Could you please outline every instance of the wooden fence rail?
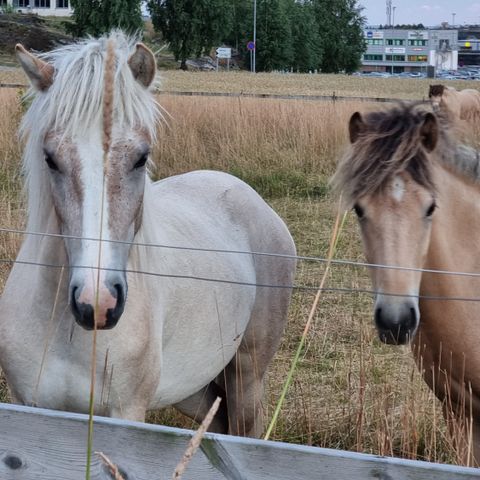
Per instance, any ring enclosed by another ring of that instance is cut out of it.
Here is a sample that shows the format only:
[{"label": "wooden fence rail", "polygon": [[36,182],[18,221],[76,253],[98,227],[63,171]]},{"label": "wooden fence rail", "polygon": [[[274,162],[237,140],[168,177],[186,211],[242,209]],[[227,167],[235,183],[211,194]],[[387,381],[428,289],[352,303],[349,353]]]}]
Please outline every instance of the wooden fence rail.
[{"label": "wooden fence rail", "polygon": [[[351,101],[381,103],[394,103],[400,101],[407,102],[412,100],[397,98],[371,97],[355,96],[339,96],[334,92],[330,95],[294,94],[253,93],[239,92],[218,92],[196,91],[165,91],[159,90],[157,93],[161,95],[180,96],[220,97],[241,98],[274,99],[310,101]],[[14,88],[27,89],[29,85],[14,83],[0,83],[0,88]],[[422,98],[422,102],[428,102],[429,100]]]},{"label": "wooden fence rail", "polygon": [[[480,470],[475,469],[412,461],[340,451],[212,434],[207,434],[202,443],[201,451],[196,453],[183,478],[189,480],[374,480],[463,480],[480,478]],[[85,458],[88,416],[6,404],[0,404],[0,480],[81,480],[85,478]],[[126,480],[166,480],[171,478],[176,465],[181,458],[193,431],[99,417],[95,417],[94,440],[94,450],[103,452],[118,466]],[[99,458],[94,457],[91,478],[97,480],[107,480],[113,478]]]}]

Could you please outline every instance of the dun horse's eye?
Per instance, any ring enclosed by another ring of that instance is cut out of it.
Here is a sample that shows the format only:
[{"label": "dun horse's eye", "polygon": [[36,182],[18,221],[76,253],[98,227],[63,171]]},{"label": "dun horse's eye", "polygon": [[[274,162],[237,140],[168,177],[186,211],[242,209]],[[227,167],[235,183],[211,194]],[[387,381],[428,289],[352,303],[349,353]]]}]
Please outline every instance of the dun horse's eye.
[{"label": "dun horse's eye", "polygon": [[140,157],[140,158],[135,164],[133,168],[135,169],[139,169],[145,166],[146,163],[148,159],[148,154],[145,154]]},{"label": "dun horse's eye", "polygon": [[45,160],[49,168],[54,171],[58,171],[59,169],[57,165],[50,154],[45,154]]},{"label": "dun horse's eye", "polygon": [[356,214],[359,219],[363,217],[364,215],[364,209],[357,204],[355,204],[353,208]]},{"label": "dun horse's eye", "polygon": [[431,217],[433,214],[436,208],[436,206],[435,202],[433,202],[428,209],[426,213],[427,218],[428,217]]}]

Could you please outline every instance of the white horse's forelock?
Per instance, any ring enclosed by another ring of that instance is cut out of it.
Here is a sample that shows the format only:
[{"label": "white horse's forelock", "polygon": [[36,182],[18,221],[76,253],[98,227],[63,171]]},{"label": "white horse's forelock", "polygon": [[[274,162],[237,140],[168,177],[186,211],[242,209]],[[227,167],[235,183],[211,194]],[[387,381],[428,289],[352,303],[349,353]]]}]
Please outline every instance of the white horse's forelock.
[{"label": "white horse's forelock", "polygon": [[61,47],[40,56],[55,67],[54,82],[46,92],[36,92],[31,88],[26,96],[31,104],[21,123],[20,134],[26,141],[23,162],[29,206],[27,229],[39,231],[45,228],[48,215],[52,210],[47,167],[43,159],[44,154],[42,147],[46,134],[53,130],[60,130],[66,136],[76,133],[84,133],[93,125],[98,124],[101,119],[104,89],[104,68],[108,40],[113,39],[115,46],[116,66],[114,85],[114,124],[125,126],[143,128],[148,131],[152,139],[156,138],[157,122],[162,119],[161,108],[155,99],[152,91],[158,84],[158,78],[148,90],[135,80],[128,64],[129,57],[135,50],[136,38],[119,31],[115,31],[98,39],[91,39]]}]

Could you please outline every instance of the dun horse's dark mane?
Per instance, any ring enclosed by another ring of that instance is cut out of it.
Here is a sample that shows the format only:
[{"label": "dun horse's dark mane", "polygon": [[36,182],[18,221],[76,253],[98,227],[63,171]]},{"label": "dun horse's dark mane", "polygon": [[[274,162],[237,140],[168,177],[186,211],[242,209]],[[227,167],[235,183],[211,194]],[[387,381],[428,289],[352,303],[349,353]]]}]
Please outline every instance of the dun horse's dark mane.
[{"label": "dun horse's dark mane", "polygon": [[404,171],[409,172],[415,181],[430,190],[435,191],[432,172],[432,162],[437,160],[453,170],[476,180],[480,178],[478,153],[473,149],[458,145],[451,133],[454,129],[451,117],[443,112],[435,112],[438,129],[438,142],[433,152],[428,153],[421,142],[421,128],[428,112],[433,113],[430,106],[422,102],[399,102],[389,109],[371,112],[361,115],[365,127],[340,162],[332,183],[343,195],[344,199],[350,207],[363,195],[379,193],[392,177]]},{"label": "dun horse's dark mane", "polygon": [[433,97],[434,96],[439,96],[443,95],[444,89],[445,91],[445,86],[441,84],[438,84],[434,85],[430,85],[429,90],[429,98]]}]

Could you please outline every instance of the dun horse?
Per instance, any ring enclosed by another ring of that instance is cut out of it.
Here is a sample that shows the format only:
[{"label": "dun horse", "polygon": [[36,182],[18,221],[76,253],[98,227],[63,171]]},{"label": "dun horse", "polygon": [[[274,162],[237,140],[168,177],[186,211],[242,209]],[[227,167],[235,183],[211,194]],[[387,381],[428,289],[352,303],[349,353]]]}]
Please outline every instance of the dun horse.
[{"label": "dun horse", "polygon": [[458,91],[455,88],[438,84],[440,85],[431,85],[429,89],[429,97],[433,105],[441,109],[446,108],[454,115],[454,118],[476,123],[480,118],[480,91],[473,89],[465,89]]},{"label": "dun horse", "polygon": [[445,415],[455,415],[464,429],[464,440],[468,441],[470,408],[473,413],[473,439],[475,458],[480,461],[480,302],[441,299],[445,297],[480,298],[480,277],[424,273],[417,269],[474,272],[480,272],[480,252],[477,241],[480,235],[480,159],[476,151],[457,144],[449,135],[449,118],[433,114],[420,104],[401,104],[386,111],[379,111],[362,115],[357,112],[350,119],[349,129],[351,148],[339,165],[334,181],[358,216],[365,254],[369,263],[403,268],[372,268],[371,275],[374,288],[377,293],[374,309],[374,319],[381,341],[392,344],[404,344],[412,340],[412,348],[425,380],[439,398],[445,401]]},{"label": "dun horse", "polygon": [[[98,328],[95,413],[143,421],[147,410],[173,405],[191,418],[202,419],[217,394],[225,398],[212,430],[244,435],[259,435],[263,429],[261,405],[264,374],[278,346],[287,316],[291,290],[262,288],[254,284],[292,285],[295,262],[245,254],[152,247],[148,244],[240,251],[264,251],[295,255],[294,243],[284,223],[251,187],[226,173],[198,171],[152,183],[146,170],[161,113],[151,91],[156,69],[154,54],[117,31],[106,37],[63,47],[40,59],[17,45],[17,55],[36,92],[21,128],[27,139],[24,160],[28,206],[27,231],[57,234],[61,236],[26,235],[16,260],[39,265],[14,264],[0,302],[0,360],[15,402],[57,409],[84,412],[88,409],[92,339],[91,329]],[[41,265],[65,265],[57,269]]]}]

